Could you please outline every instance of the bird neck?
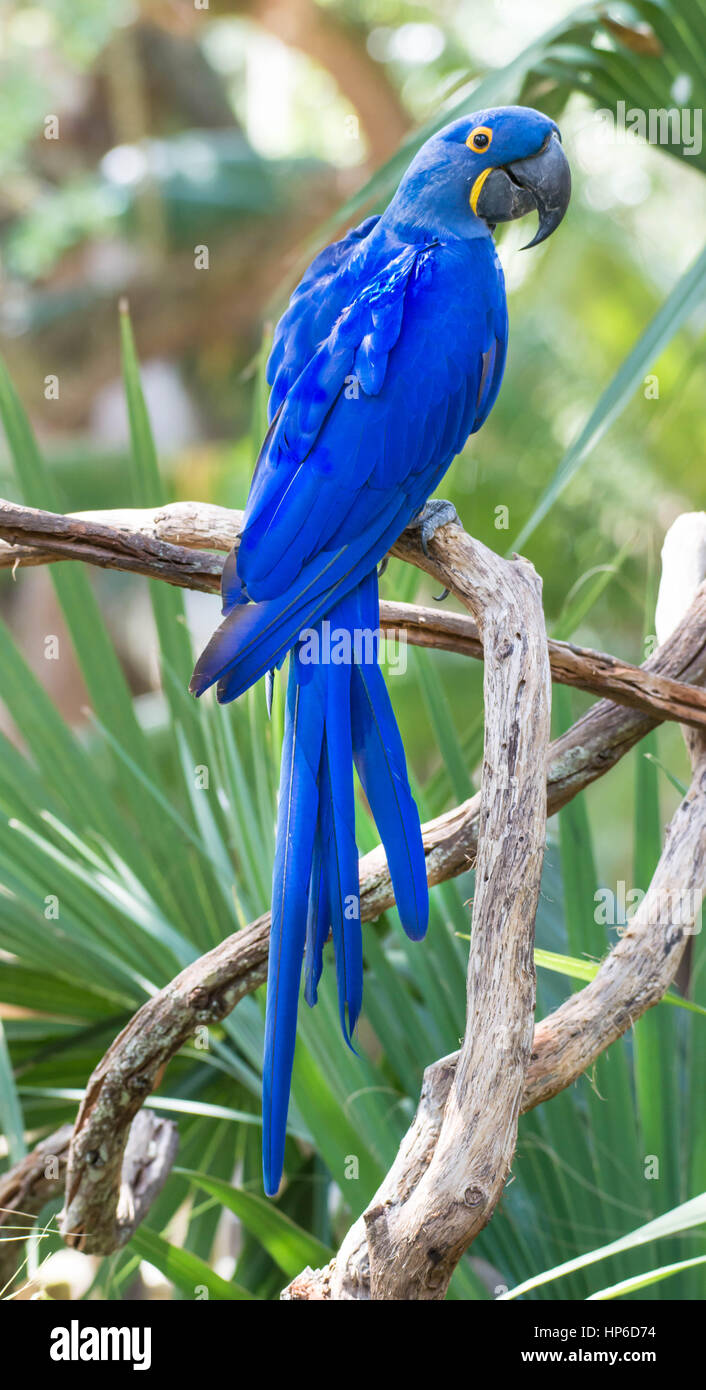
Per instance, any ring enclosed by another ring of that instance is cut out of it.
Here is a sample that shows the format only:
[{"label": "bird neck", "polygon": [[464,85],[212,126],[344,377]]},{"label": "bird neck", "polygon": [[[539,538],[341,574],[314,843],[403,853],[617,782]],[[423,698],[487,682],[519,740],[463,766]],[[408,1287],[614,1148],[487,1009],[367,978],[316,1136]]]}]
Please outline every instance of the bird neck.
[{"label": "bird neck", "polygon": [[428,161],[424,148],[412,163],[380,220],[381,228],[396,235],[400,240],[412,242],[434,242],[493,240],[487,222],[475,216],[470,206],[470,196],[473,179],[450,165],[455,153],[450,152],[448,161]]}]

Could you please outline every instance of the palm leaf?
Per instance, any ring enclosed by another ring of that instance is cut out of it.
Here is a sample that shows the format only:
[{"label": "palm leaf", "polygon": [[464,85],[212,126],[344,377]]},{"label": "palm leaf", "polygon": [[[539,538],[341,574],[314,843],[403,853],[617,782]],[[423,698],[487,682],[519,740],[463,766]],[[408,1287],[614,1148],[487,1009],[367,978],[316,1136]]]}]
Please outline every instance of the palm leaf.
[{"label": "palm leaf", "polygon": [[706,1223],[706,1192],[698,1196],[612,1242],[532,1277],[502,1296],[506,1300],[514,1299],[549,1282],[565,1277],[573,1271],[582,1269],[601,1260],[656,1240],[679,1234]]}]

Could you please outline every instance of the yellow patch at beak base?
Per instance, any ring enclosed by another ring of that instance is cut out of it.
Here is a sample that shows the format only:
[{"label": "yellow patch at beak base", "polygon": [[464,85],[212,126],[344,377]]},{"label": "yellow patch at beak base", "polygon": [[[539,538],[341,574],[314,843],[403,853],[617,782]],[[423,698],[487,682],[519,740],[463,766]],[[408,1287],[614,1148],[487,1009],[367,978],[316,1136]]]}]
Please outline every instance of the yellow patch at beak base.
[{"label": "yellow patch at beak base", "polygon": [[490,166],[479,174],[472,187],[469,200],[472,210],[476,215],[477,202],[482,188],[486,179],[492,170]]}]

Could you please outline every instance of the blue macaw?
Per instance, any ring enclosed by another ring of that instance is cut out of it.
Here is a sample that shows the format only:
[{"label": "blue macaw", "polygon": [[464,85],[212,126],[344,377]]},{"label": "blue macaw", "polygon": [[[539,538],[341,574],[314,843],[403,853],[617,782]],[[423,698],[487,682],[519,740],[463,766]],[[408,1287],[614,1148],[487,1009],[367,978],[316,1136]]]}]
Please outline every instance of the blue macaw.
[{"label": "blue macaw", "polygon": [[[504,279],[492,236],[495,224],[538,210],[536,245],[556,229],[569,203],[570,175],[556,123],[531,108],[505,106],[458,119],[428,140],[417,153],[384,214],[369,218],[314,258],[278,324],[268,365],[270,423],[253,476],[238,546],[226,560],[222,580],[223,620],[197,662],[190,689],[198,696],[215,682],[220,703],[231,701],[290,656],[274,865],[263,1078],[263,1164],[265,1191],[274,1196],[281,1180],[302,968],[308,1004],[315,1004],[325,942],[332,931],[342,1030],[349,1045],[361,1010],[363,973],[353,776],[354,762],[382,840],[403,928],[413,940],[423,938],[428,920],[428,890],[419,816],[409,787],[403,746],[377,659],[378,566],[402,530],[423,510],[422,542],[454,514],[444,502],[425,505],[468,436],[480,428],[496,400],[505,365],[508,325]],[[324,640],[332,633],[350,635],[349,651],[323,653]]]}]

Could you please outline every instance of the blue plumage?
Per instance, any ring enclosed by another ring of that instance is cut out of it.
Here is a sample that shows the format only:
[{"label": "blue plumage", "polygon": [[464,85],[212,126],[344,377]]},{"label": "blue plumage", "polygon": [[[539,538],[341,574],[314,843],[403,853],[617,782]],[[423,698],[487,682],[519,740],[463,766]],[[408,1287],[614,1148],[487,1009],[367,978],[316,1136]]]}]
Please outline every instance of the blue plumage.
[{"label": "blue plumage", "polygon": [[[384,214],[372,217],[314,258],[278,324],[268,365],[270,424],[251,484],[239,547],[226,561],[222,582],[223,620],[197,663],[190,689],[197,695],[216,683],[219,702],[233,700],[291,652],[274,866],[263,1088],[263,1166],[267,1193],[276,1193],[281,1178],[302,966],[307,1001],[315,1004],[326,938],[332,929],[343,1035],[350,1044],[362,1006],[363,968],[353,786],[354,761],[385,848],[402,924],[412,939],[425,935],[429,894],[419,818],[408,782],[403,746],[377,659],[377,564],[434,491],[452,459],[491,410],[502,380],[507,342],[507,315],[503,278],[492,237],[492,224],[538,208],[541,240],[556,224],[569,197],[565,187],[557,199],[546,183],[563,177],[556,127],[547,117],[525,108],[500,108],[459,120],[425,143]],[[333,634],[343,634],[342,653],[330,648]]]},{"label": "blue plumage", "polygon": [[305,982],[305,999],[311,1008],[317,1003],[317,991],[323,968],[323,951],[329,934],[330,922],[327,882],[325,875],[325,868],[322,862],[320,819],[316,828],[310,881],[304,962]]},{"label": "blue plumage", "polygon": [[302,669],[295,651],[291,659],[287,695],[287,716],[282,756],[273,887],[263,1081],[263,1168],[267,1192],[277,1191],[283,1164],[286,1120],[295,1042],[297,1007],[307,923],[307,899],[319,798],[318,779],[325,715],[320,682],[311,678],[311,670]]},{"label": "blue plumage", "polygon": [[[404,930],[411,939],[420,940],[425,934],[429,908],[425,858],[421,840],[418,812],[410,790],[402,741],[382,674],[378,665],[376,644],[370,654],[362,653],[351,674],[351,721],[353,754],[358,774],[386,851],[397,907]],[[377,576],[374,572],[356,590],[357,609],[353,625],[360,632],[376,632],[379,628]]]}]

